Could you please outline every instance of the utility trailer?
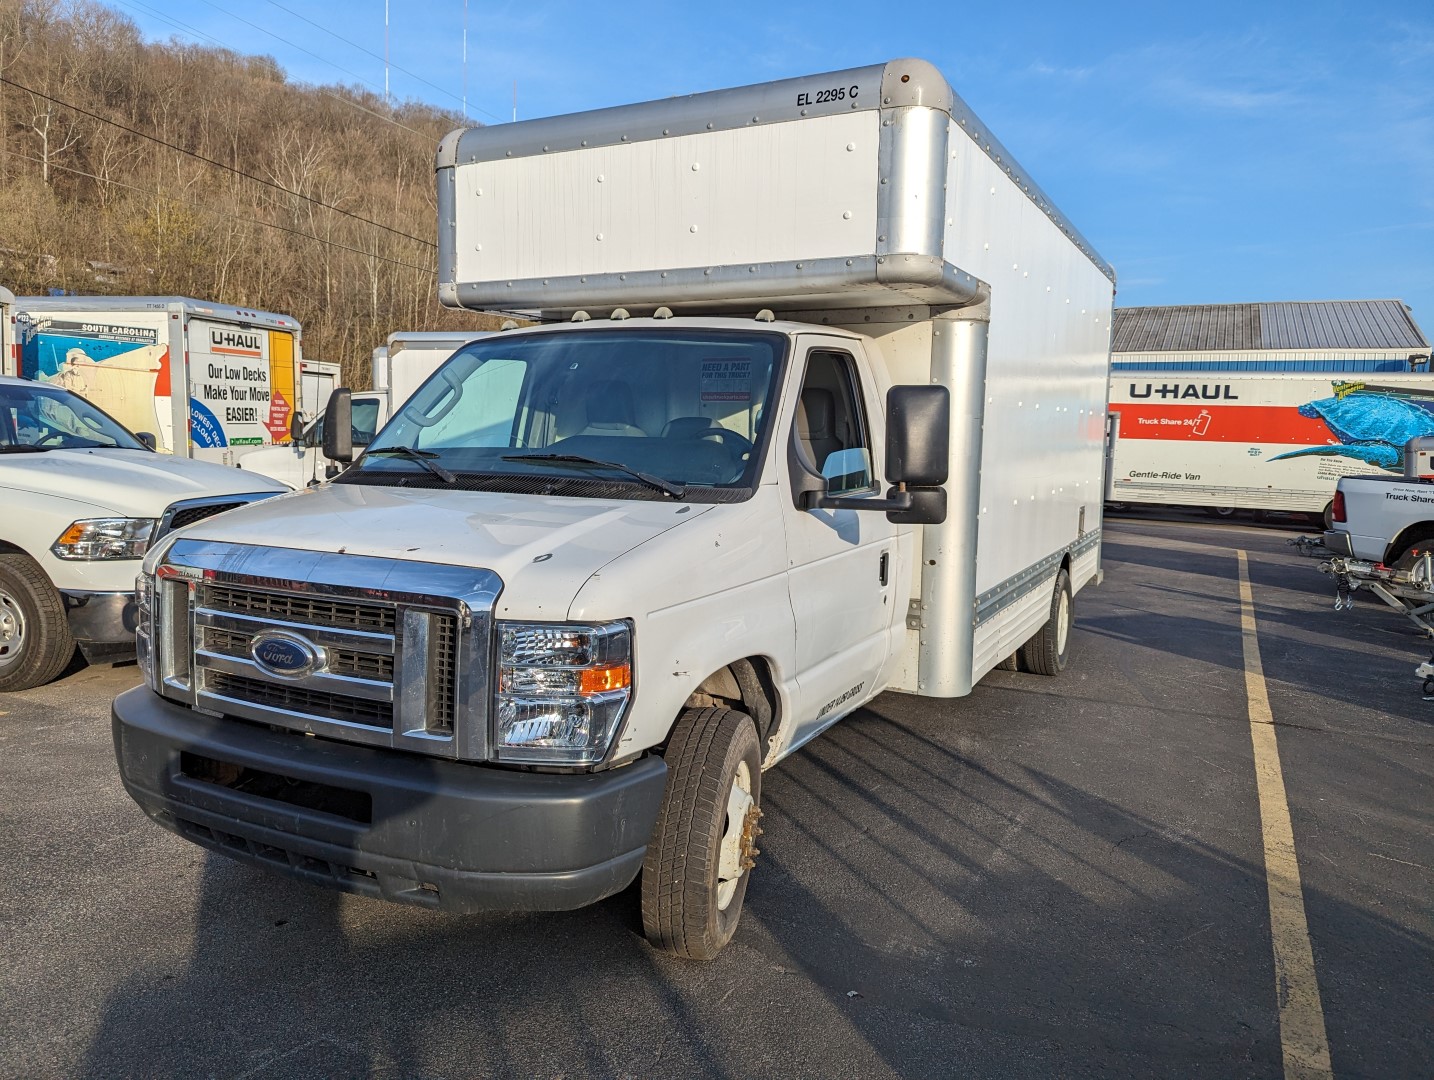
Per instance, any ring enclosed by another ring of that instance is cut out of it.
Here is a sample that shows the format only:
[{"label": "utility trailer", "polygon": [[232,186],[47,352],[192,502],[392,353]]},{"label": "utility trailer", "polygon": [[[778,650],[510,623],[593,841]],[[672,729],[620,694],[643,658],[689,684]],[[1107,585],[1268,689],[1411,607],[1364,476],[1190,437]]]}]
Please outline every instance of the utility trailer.
[{"label": "utility trailer", "polygon": [[85,397],[133,431],[151,433],[160,450],[230,465],[252,450],[289,441],[290,416],[298,407],[302,328],[292,317],[182,297],[18,297],[14,310],[20,376],[59,385]]},{"label": "utility trailer", "polygon": [[[450,306],[541,311],[552,324],[495,334],[467,344],[421,386],[342,476],[306,496],[200,523],[146,561],[140,638],[147,685],[115,701],[117,759],[128,790],[157,822],[213,849],[332,886],[450,910],[580,907],[642,880],[644,929],[659,949],[709,959],[732,936],[758,848],[762,772],[886,689],[955,699],[999,663],[1053,676],[1068,664],[1075,595],[1099,577],[1103,442],[1114,273],[927,62],[897,62],[620,108],[451,133],[437,152],[440,296]],[[352,398],[336,390],[324,422],[327,457],[351,459]],[[300,780],[305,805],[277,801]]]},{"label": "utility trailer", "polygon": [[1201,506],[1226,516],[1237,510],[1276,511],[1328,516],[1339,478],[1364,474],[1378,468],[1399,471],[1403,442],[1417,435],[1434,434],[1434,374],[1357,373],[1324,375],[1181,370],[1113,370],[1110,383],[1111,444],[1106,499],[1115,504]]}]

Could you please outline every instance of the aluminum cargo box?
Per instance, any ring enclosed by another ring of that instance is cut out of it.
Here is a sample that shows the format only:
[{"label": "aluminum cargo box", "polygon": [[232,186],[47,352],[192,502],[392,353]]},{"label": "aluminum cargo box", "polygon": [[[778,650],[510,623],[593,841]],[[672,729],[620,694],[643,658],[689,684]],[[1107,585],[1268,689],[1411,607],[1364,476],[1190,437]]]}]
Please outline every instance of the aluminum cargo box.
[{"label": "aluminum cargo box", "polygon": [[948,307],[971,303],[980,284],[972,267],[958,265],[950,253],[971,250],[989,221],[995,188],[961,184],[963,159],[976,154],[995,162],[1003,196],[1030,200],[1082,254],[1112,280],[1114,275],[928,62],[899,59],[882,65],[538,120],[454,131],[441,142],[437,157],[440,299],[450,307],[533,308],[556,313],[583,307],[681,305],[682,310],[821,309],[908,305]]}]

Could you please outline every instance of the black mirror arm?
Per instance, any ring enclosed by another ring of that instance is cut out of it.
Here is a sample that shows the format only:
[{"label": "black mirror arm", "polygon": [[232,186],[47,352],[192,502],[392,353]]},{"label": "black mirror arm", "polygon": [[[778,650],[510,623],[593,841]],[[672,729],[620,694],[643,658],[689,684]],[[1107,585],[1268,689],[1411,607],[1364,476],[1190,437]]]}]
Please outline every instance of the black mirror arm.
[{"label": "black mirror arm", "polygon": [[835,510],[898,512],[910,511],[914,504],[914,494],[903,484],[888,489],[886,496],[882,498],[872,497],[848,497],[821,495],[814,502],[815,508]]}]

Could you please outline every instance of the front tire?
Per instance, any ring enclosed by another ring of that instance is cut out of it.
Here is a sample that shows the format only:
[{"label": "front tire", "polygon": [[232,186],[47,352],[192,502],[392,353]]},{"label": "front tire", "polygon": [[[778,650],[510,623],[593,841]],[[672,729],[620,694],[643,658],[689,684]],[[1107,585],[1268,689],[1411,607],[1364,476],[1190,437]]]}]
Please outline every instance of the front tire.
[{"label": "front tire", "polygon": [[754,721],[745,714],[720,708],[686,709],[680,717],[666,754],[669,773],[662,806],[644,861],[641,882],[641,908],[645,935],[655,948],[686,959],[711,960],[735,933],[754,855],[760,813],[761,755]]},{"label": "front tire", "polygon": [[74,654],[75,643],[70,633],[61,597],[37,563],[25,554],[0,555],[0,692],[21,691],[49,682],[61,672]]},{"label": "front tire", "polygon": [[1070,641],[1074,618],[1073,596],[1068,572],[1063,568],[1057,575],[1052,596],[1050,615],[1040,631],[1022,647],[1019,654],[1021,666],[1030,673],[1054,676],[1065,670],[1069,661]]}]

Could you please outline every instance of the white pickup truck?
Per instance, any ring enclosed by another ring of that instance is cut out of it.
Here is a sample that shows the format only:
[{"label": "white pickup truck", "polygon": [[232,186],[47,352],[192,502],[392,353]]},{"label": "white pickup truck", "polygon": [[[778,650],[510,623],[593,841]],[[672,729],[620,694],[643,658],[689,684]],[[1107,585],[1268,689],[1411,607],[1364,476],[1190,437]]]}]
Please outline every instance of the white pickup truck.
[{"label": "white pickup truck", "polygon": [[1405,446],[1403,474],[1344,477],[1339,480],[1332,508],[1333,528],[1324,533],[1323,545],[1335,554],[1394,567],[1413,551],[1434,545],[1434,459],[1434,438],[1415,438]]},{"label": "white pickup truck", "polygon": [[141,559],[152,544],[172,531],[225,510],[288,490],[276,481],[220,465],[154,452],[152,434],[134,435],[83,398],[59,387],[0,375],[0,692],[22,690],[51,680],[69,663],[76,645],[90,662],[110,662],[135,653],[134,581]]}]

